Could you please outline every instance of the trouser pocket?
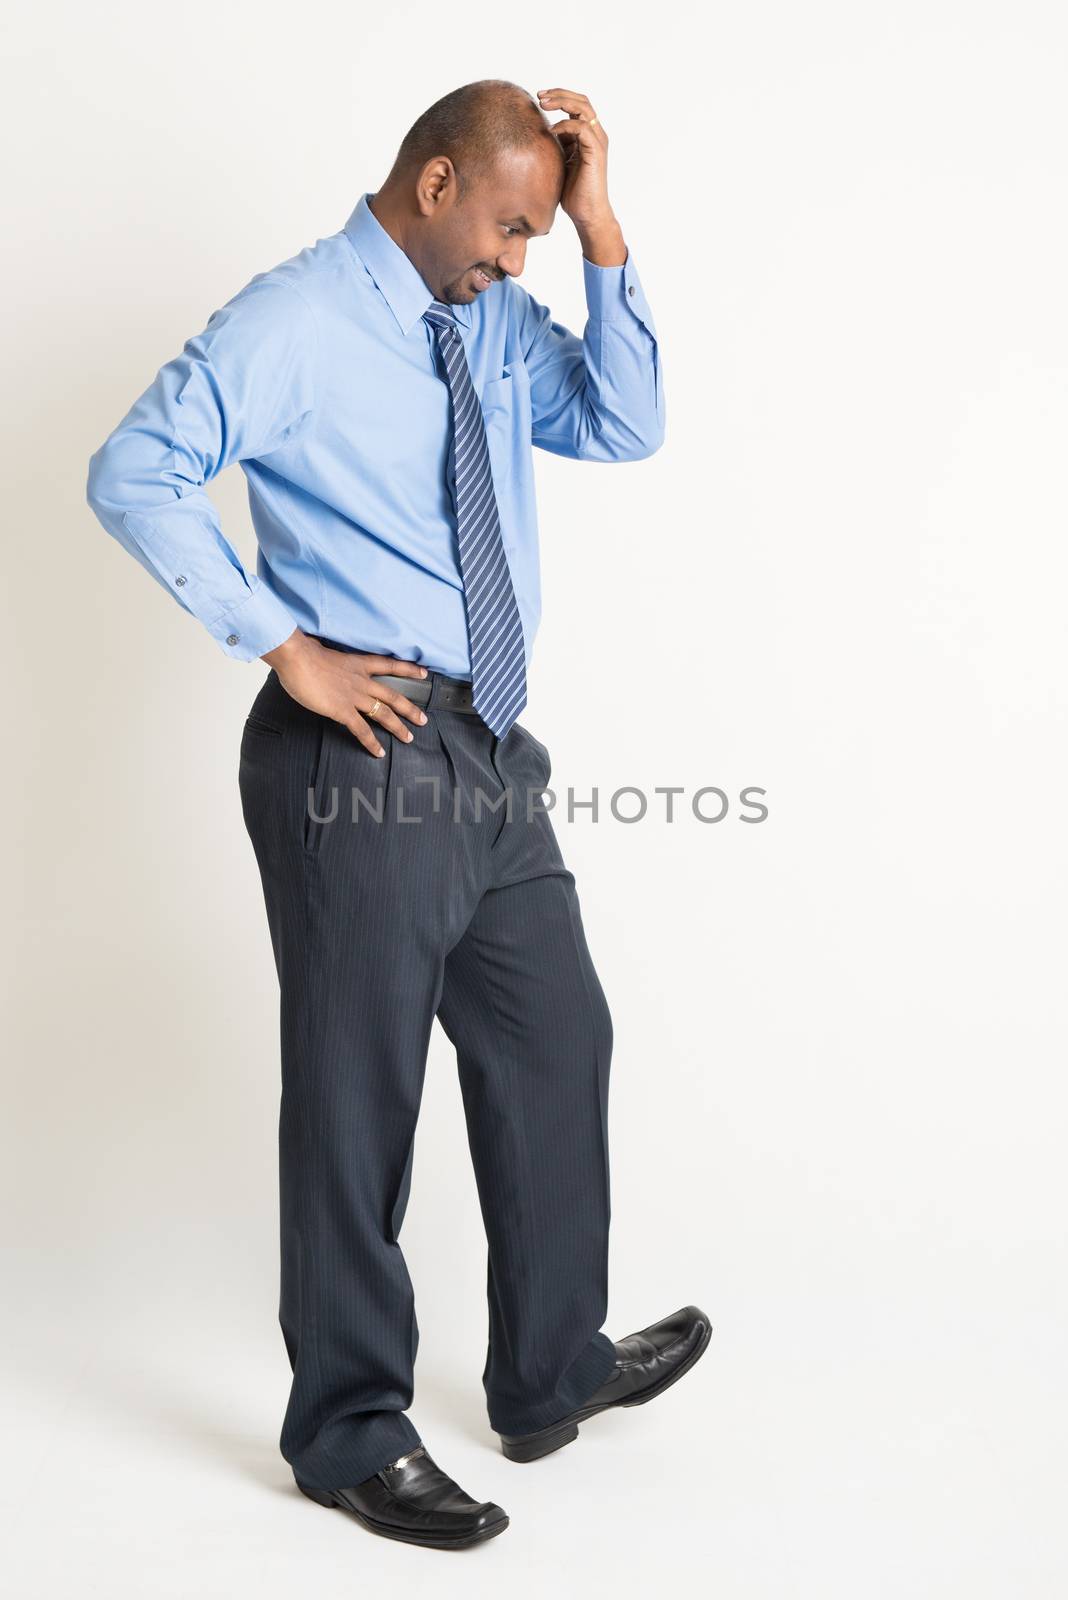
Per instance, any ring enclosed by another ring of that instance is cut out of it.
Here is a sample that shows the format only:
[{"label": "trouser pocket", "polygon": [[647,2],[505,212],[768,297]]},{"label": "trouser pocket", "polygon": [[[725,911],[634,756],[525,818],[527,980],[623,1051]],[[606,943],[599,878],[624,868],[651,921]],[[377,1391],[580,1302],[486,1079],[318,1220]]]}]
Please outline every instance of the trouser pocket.
[{"label": "trouser pocket", "polygon": [[[307,778],[305,788],[302,839],[304,849],[311,854],[317,854],[321,847],[326,830],[337,823],[340,810],[340,800],[337,785],[330,783],[331,757],[334,723],[326,716],[318,716],[311,732]],[[350,737],[346,730],[340,730]]]}]

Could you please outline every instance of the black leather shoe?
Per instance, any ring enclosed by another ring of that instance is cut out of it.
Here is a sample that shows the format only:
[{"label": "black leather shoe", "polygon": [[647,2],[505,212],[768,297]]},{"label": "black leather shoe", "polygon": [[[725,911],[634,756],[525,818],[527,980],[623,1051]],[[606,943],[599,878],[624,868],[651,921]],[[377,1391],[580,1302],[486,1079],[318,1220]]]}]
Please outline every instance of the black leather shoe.
[{"label": "black leather shoe", "polygon": [[614,1342],[617,1354],[616,1367],[589,1400],[559,1420],[535,1432],[518,1436],[500,1435],[503,1453],[512,1461],[529,1462],[551,1452],[574,1440],[578,1434],[578,1423],[610,1407],[640,1405],[658,1396],[692,1367],[706,1349],[712,1331],[708,1316],[696,1306],[688,1305],[641,1331]]},{"label": "black leather shoe", "polygon": [[502,1533],[509,1525],[508,1515],[496,1503],[475,1501],[435,1464],[422,1444],[352,1488],[318,1489],[297,1481],[299,1490],[320,1505],[350,1510],[366,1528],[390,1538],[441,1549],[461,1549]]}]

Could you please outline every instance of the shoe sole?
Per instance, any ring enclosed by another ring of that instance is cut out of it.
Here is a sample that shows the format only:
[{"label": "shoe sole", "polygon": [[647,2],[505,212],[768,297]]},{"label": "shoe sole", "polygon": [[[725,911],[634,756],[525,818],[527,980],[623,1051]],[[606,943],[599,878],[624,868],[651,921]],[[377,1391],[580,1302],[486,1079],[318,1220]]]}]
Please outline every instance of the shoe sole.
[{"label": "shoe sole", "polygon": [[379,1522],[345,1502],[337,1499],[331,1491],[313,1488],[295,1480],[299,1491],[318,1504],[330,1508],[341,1509],[350,1513],[365,1527],[381,1536],[426,1547],[444,1549],[460,1549],[481,1543],[503,1532],[510,1525],[508,1515],[474,1533],[450,1538],[443,1536],[423,1535],[408,1533]]},{"label": "shoe sole", "polygon": [[551,1427],[525,1437],[509,1441],[502,1436],[501,1441],[502,1452],[510,1460],[524,1463],[539,1459],[573,1441],[579,1434],[578,1424],[609,1409],[625,1408],[646,1403],[656,1398],[689,1371],[707,1348],[713,1331],[711,1324],[706,1324],[705,1332],[687,1358],[675,1369],[645,1391],[629,1399],[612,1401],[582,1410],[557,1427]]}]

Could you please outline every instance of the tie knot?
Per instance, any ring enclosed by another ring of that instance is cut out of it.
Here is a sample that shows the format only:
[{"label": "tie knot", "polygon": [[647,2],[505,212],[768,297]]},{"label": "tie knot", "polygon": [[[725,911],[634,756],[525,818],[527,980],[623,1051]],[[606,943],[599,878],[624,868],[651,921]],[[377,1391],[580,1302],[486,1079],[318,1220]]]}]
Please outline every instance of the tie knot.
[{"label": "tie knot", "polygon": [[452,311],[446,304],[434,299],[426,311],[421,315],[432,327],[451,328],[455,329],[457,325],[455,317]]}]

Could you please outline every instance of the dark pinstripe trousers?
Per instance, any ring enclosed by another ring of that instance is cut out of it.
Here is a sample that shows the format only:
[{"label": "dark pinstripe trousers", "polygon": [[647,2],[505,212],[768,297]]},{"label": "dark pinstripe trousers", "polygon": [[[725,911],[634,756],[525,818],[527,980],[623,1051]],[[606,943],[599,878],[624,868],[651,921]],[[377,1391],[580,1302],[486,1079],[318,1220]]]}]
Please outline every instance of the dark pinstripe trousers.
[{"label": "dark pinstripe trousers", "polygon": [[290,698],[273,669],[256,696],[242,733],[239,780],[243,814],[260,870],[280,991],[281,1093],[279,1136],[281,1278],[279,1317],[293,1375],[279,1446],[300,1480],[331,1489],[358,1483],[421,1441],[410,1417],[418,1334],[413,1288],[398,1240],[410,1189],[415,1131],[434,1016],[456,1048],[469,1143],[488,1246],[488,1347],[483,1379],[491,1428],[516,1435],[548,1424],[590,1397],[615,1364],[615,1347],[605,1333],[610,1205],[607,1111],[613,1024],[585,941],[576,889],[540,796],[551,778],[549,751],[518,722],[500,740],[478,716],[442,708],[438,678],[410,744],[383,730],[384,757],[374,758],[347,729]]}]

